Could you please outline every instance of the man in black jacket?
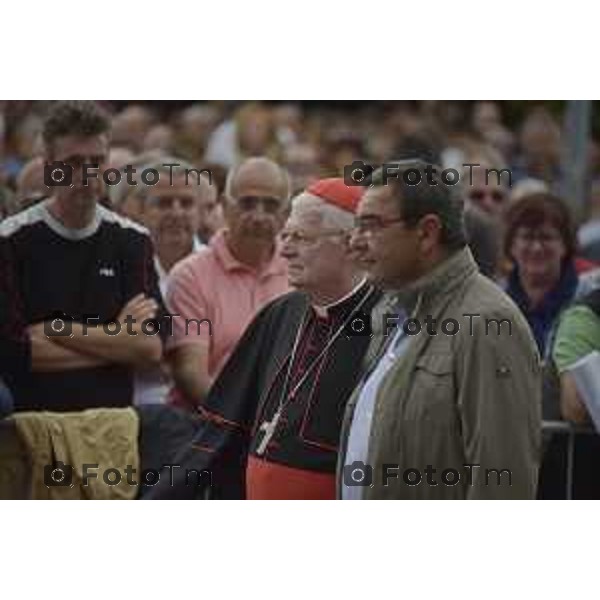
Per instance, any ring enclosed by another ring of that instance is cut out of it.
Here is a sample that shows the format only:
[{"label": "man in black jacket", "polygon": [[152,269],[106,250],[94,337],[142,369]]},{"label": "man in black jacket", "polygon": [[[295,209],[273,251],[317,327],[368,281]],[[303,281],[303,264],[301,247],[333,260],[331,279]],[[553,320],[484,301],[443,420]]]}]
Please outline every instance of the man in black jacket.
[{"label": "man in black jacket", "polygon": [[0,374],[12,389],[17,410],[40,410],[65,411],[107,406],[118,407],[132,404],[133,371],[140,366],[157,365],[162,353],[162,343],[156,332],[140,327],[145,322],[159,318],[163,309],[153,257],[154,251],[148,232],[138,225],[104,208],[100,203],[104,190],[103,176],[109,148],[110,120],[93,101],[67,101],[55,103],[45,121],[43,130],[48,198],[0,222]]}]

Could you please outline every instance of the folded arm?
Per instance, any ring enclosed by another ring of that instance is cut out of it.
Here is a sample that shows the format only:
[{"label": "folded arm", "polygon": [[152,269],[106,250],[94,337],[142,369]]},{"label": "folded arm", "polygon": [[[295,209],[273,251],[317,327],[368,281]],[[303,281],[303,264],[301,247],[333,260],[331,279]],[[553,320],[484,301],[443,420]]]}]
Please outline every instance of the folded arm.
[{"label": "folded arm", "polygon": [[66,371],[100,366],[109,362],[94,356],[70,349],[56,342],[57,338],[47,337],[43,329],[43,323],[29,327],[29,331],[31,343],[31,349],[32,371],[37,372]]},{"label": "folded arm", "polygon": [[[112,335],[104,328],[92,324],[72,323],[72,336],[58,337],[52,339],[62,347],[75,352],[90,355],[99,360],[130,365],[138,367],[146,367],[157,365],[160,361],[162,353],[162,343],[159,335],[148,335],[143,332],[140,325],[143,321],[155,319],[157,306],[155,301],[140,294],[127,303],[117,318],[120,328],[119,334]],[[131,322],[130,317],[136,320]]]}]

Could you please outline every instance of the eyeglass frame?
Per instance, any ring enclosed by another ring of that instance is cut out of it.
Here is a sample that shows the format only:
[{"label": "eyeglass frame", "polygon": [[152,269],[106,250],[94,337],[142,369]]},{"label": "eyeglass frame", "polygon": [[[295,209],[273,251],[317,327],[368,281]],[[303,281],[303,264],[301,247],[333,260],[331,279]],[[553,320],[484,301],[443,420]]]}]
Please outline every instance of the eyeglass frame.
[{"label": "eyeglass frame", "polygon": [[552,236],[544,235],[540,235],[542,232],[535,233],[535,230],[527,229],[516,229],[514,236],[514,241],[531,246],[536,242],[538,242],[543,246],[547,246],[559,241],[565,244],[564,238],[560,233],[560,231],[556,230],[556,234]]},{"label": "eyeglass frame", "polygon": [[367,216],[363,219],[370,219],[371,223],[365,227],[365,221],[360,222],[361,217],[355,217],[353,231],[360,235],[373,235],[381,232],[395,224],[407,222],[407,219],[403,217],[384,218],[376,216]]},{"label": "eyeglass frame", "polygon": [[[279,234],[280,240],[282,244],[293,244],[305,248],[313,246],[324,238],[343,235],[351,235],[351,230],[334,229],[323,231],[312,236],[307,236],[297,231],[293,232],[286,232],[284,228]],[[295,240],[285,239],[286,235],[291,235],[291,233],[295,234]]]}]

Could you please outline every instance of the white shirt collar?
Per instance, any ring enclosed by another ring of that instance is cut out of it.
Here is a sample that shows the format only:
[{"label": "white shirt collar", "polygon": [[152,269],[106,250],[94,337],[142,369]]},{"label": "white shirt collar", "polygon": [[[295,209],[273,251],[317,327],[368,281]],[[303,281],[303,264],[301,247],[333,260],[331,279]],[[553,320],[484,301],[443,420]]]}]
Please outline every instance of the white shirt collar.
[{"label": "white shirt collar", "polygon": [[350,298],[357,293],[360,288],[367,282],[366,276],[347,294],[341,298],[331,303],[324,305],[318,305],[312,304],[313,307],[318,316],[323,318],[328,316],[328,311]]}]

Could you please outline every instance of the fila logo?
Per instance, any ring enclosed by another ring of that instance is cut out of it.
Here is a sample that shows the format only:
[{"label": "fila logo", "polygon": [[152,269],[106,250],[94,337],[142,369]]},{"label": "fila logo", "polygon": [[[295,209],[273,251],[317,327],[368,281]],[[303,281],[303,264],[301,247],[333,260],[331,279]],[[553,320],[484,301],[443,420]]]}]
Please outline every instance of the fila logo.
[{"label": "fila logo", "polygon": [[113,277],[115,276],[115,272],[113,268],[109,268],[105,267],[104,268],[100,268],[99,273],[101,276],[108,277]]}]

